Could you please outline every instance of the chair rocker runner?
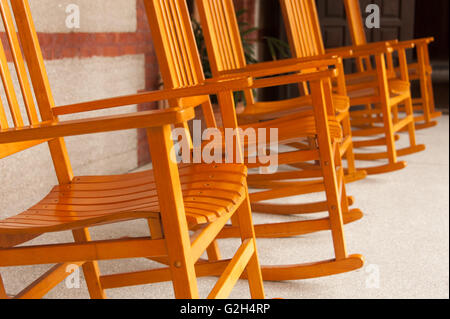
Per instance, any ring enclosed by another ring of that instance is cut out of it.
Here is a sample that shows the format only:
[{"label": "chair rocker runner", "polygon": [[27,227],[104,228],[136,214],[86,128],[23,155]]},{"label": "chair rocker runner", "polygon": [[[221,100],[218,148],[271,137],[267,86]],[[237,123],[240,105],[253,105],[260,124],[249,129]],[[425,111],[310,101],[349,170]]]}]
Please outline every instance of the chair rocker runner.
[{"label": "chair rocker runner", "polygon": [[[68,265],[74,264],[83,268],[91,298],[106,298],[105,289],[172,280],[175,298],[198,298],[197,276],[221,276],[208,298],[226,298],[243,272],[248,279],[251,296],[258,299],[265,298],[258,258],[246,183],[246,167],[241,164],[198,164],[179,166],[172,160],[173,147],[171,126],[190,120],[195,116],[194,108],[176,108],[68,121],[57,118],[63,115],[149,102],[212,94],[229,96],[230,91],[250,85],[247,78],[204,84],[186,88],[165,90],[58,107],[54,105],[28,1],[24,0],[12,0],[12,13],[8,0],[0,0],[1,13],[27,111],[29,126],[21,114],[3,47],[0,47],[0,70],[10,110],[0,104],[0,159],[42,143],[48,143],[59,182],[43,200],[24,212],[0,221],[0,267],[46,264],[57,264],[15,297],[20,298],[41,298],[69,275],[66,271]],[[63,137],[146,127],[152,152],[153,170],[140,173],[114,176],[74,177],[71,168]],[[243,242],[231,260],[196,263],[231,217],[239,222],[238,232]],[[148,221],[151,237],[91,241],[89,227],[141,218]],[[167,259],[168,267],[141,272],[101,276],[97,260],[105,260],[150,257]],[[48,245],[14,246],[46,233],[72,230],[74,242]],[[38,117],[33,98],[33,91],[27,79],[27,65],[42,121]],[[0,276],[0,297],[9,298]],[[197,232],[191,237],[188,229],[196,228]],[[17,38],[15,22],[19,30]],[[7,112],[12,120],[8,121]]]},{"label": "chair rocker runner", "polygon": [[[315,149],[281,154],[279,162],[283,164],[298,163],[315,160],[321,161],[321,168],[313,177],[323,177],[321,188],[327,194],[327,201],[319,205],[321,210],[329,210],[329,217],[317,220],[261,225],[255,225],[256,237],[288,237],[315,231],[331,230],[335,251],[335,259],[306,265],[262,266],[263,280],[293,280],[330,275],[350,271],[362,267],[363,261],[361,255],[348,255],[343,230],[344,221],[359,219],[363,215],[358,210],[349,211],[343,178],[343,170],[340,159],[339,143],[342,137],[341,127],[336,119],[331,97],[330,79],[336,72],[327,67],[336,63],[336,59],[320,61],[313,59],[303,62],[298,60],[289,64],[282,64],[276,69],[260,69],[251,86],[241,88],[250,89],[296,83],[309,82],[312,90],[311,98],[313,107],[309,116],[294,114],[285,117],[258,123],[258,128],[280,128],[280,143],[303,137],[314,139]],[[205,80],[197,48],[195,42],[188,9],[185,0],[145,0],[153,40],[165,88],[185,87]],[[270,190],[250,194],[250,200],[254,203],[264,200],[301,194],[304,189],[318,188],[315,184],[299,183],[279,183],[278,187],[269,186]],[[208,127],[218,129],[208,95],[197,99],[172,101],[171,106],[182,107],[192,104],[202,104]],[[229,95],[224,104],[224,95],[219,99],[223,128],[236,127],[238,122],[234,105],[233,95]],[[233,220],[232,226],[225,227],[217,239],[237,237],[237,221]],[[220,259],[220,253],[217,247],[212,246],[208,252],[210,259]],[[320,71],[303,74],[297,72],[303,68],[320,68]],[[240,70],[234,74],[223,75],[219,78],[248,76]],[[264,175],[259,182],[272,184],[271,175]],[[243,141],[245,148],[253,141]],[[213,3],[223,5],[222,1],[213,0]],[[290,129],[283,132],[282,127]],[[303,120],[304,126],[298,125]],[[247,156],[246,163],[250,162]],[[250,182],[256,182],[250,178]]]},{"label": "chair rocker runner", "polygon": [[[432,68],[430,63],[428,45],[433,42],[434,38],[425,38],[399,42],[398,45],[403,45],[409,47],[414,44],[417,54],[417,62],[408,64],[408,73],[411,81],[419,81],[420,85],[420,97],[413,100],[414,110],[423,114],[415,116],[416,126],[416,130],[432,127],[437,125],[436,118],[442,116],[441,112],[436,111],[435,106],[434,95],[432,81]],[[355,46],[366,45],[367,41],[362,18],[360,5],[358,0],[343,0],[346,9],[347,19],[353,43]],[[362,68],[359,70],[364,71],[364,65],[369,72],[372,68],[370,61],[366,58],[361,58],[361,62],[357,64]],[[396,77],[402,72],[399,66],[393,70],[390,70]],[[392,56],[390,53],[388,56],[390,66],[394,65],[392,61]]]},{"label": "chair rocker runner", "polygon": [[[407,71],[405,46],[392,43],[378,43],[358,46],[330,49],[325,51],[315,2],[311,0],[280,0],[289,41],[294,55],[299,58],[310,57],[325,57],[330,54],[336,54],[345,59],[355,59],[368,56],[373,56],[376,63],[376,70],[372,72],[365,72],[346,75],[347,88],[351,106],[368,105],[366,110],[350,112],[352,118],[353,136],[362,138],[354,141],[354,147],[359,148],[382,146],[386,147],[386,152],[365,153],[359,152],[354,154],[357,160],[367,161],[388,160],[387,164],[376,166],[361,168],[369,174],[379,174],[394,171],[406,167],[406,162],[398,161],[398,157],[415,153],[425,149],[425,145],[417,145],[409,80]],[[397,49],[400,57],[401,73],[401,78],[390,82],[386,65],[385,55],[391,53],[393,48]],[[407,129],[410,146],[403,149],[397,149],[395,141],[399,138],[396,133]],[[405,105],[406,116],[402,119],[398,118],[398,105]],[[375,127],[374,124],[381,121],[381,125]],[[373,115],[377,116],[374,120]]]}]

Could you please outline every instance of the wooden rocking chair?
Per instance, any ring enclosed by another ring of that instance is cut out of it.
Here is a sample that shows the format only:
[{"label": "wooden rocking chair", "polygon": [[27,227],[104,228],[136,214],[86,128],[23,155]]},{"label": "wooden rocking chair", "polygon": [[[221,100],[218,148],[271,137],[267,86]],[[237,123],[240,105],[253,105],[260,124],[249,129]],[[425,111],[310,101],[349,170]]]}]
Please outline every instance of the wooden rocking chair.
[{"label": "wooden rocking chair", "polygon": [[[312,93],[310,99],[312,107],[308,114],[292,114],[273,120],[268,120],[254,125],[240,126],[266,129],[279,128],[280,143],[289,143],[293,140],[306,137],[314,140],[313,149],[279,154],[279,164],[298,163],[317,160],[321,162],[320,170],[313,172],[278,173],[274,175],[253,175],[249,182],[267,190],[249,194],[253,206],[260,201],[297,195],[312,189],[325,191],[327,198],[326,202],[306,207],[271,206],[279,214],[290,214],[329,210],[329,217],[321,219],[286,223],[255,225],[256,236],[270,238],[287,237],[331,229],[335,252],[335,259],[309,264],[278,266],[262,266],[263,280],[292,280],[324,276],[350,271],[362,267],[363,260],[361,255],[348,255],[343,232],[343,223],[361,219],[362,213],[358,210],[349,211],[339,148],[342,133],[340,125],[336,118],[331,98],[331,88],[330,79],[337,71],[327,69],[330,65],[334,65],[340,60],[332,59],[321,61],[315,59],[284,61],[269,69],[261,67],[252,72],[248,69],[238,70],[222,75],[218,78],[251,75],[254,79],[253,85],[242,89],[252,89],[296,83],[310,82]],[[145,0],[153,40],[165,87],[170,88],[184,87],[204,81],[204,75],[194,37],[188,9],[185,0]],[[223,95],[219,100],[223,125],[222,129],[236,126],[238,122],[234,105],[233,95],[229,95],[227,100]],[[178,107],[193,104],[202,104],[208,128],[217,128],[213,110],[209,96],[204,96],[200,99],[172,101]],[[223,229],[218,239],[238,237],[236,220],[233,225]],[[322,177],[320,184],[316,182],[289,182],[289,180],[305,177]],[[208,252],[214,259],[221,258],[217,247],[212,246]],[[299,70],[317,68],[321,70],[305,74],[299,74]],[[235,15],[233,11],[221,11],[228,18]],[[245,159],[249,168],[259,167],[250,163],[248,155]],[[243,140],[246,149],[255,141]],[[221,5],[226,2],[213,0],[213,3]]]},{"label": "wooden rocking chair", "polygon": [[[83,268],[91,298],[106,298],[105,289],[172,280],[176,298],[198,298],[197,276],[221,276],[208,298],[226,298],[243,272],[248,279],[252,298],[264,299],[261,271],[258,260],[246,181],[246,167],[241,164],[195,164],[178,167],[173,160],[172,126],[195,117],[194,108],[178,108],[68,121],[58,120],[59,116],[133,104],[208,94],[229,95],[229,91],[250,85],[249,79],[203,84],[187,88],[165,90],[59,107],[55,107],[46,73],[42,56],[27,0],[12,0],[13,17],[8,0],[0,0],[0,8],[28,115],[29,126],[20,111],[3,47],[0,47],[0,70],[10,110],[0,105],[0,159],[42,143],[48,143],[59,183],[44,199],[23,213],[0,221],[0,267],[45,264],[57,265],[16,296],[18,298],[41,298],[68,276],[67,266],[75,265]],[[107,176],[74,177],[71,168],[63,137],[146,127],[151,148],[154,170],[135,174]],[[203,253],[231,218],[239,221],[238,232],[243,242],[232,259],[213,263],[205,262],[195,265]],[[147,219],[152,237],[94,241],[90,239],[88,228],[99,225],[124,221],[133,219]],[[100,276],[97,260],[105,260],[148,257],[164,258],[169,267],[136,273]],[[72,231],[75,242],[49,245],[16,246],[47,232]],[[27,65],[42,120],[39,120],[27,74]],[[0,277],[0,299],[9,297]],[[189,237],[189,227],[198,229],[193,237]],[[13,16],[20,32],[17,38]],[[15,124],[11,126],[7,116],[7,111]]]},{"label": "wooden rocking chair", "polygon": [[[413,45],[416,47],[417,59],[416,63],[409,63],[408,66],[409,77],[411,81],[419,81],[420,85],[420,97],[413,100],[414,111],[417,111],[423,114],[415,116],[416,125],[416,129],[422,129],[436,126],[437,122],[433,120],[443,115],[435,110],[435,106],[434,95],[432,83],[432,68],[430,62],[428,45],[434,41],[433,37],[399,42],[398,44],[409,46]],[[365,32],[362,18],[360,5],[358,0],[343,0],[345,5],[348,23],[353,44],[357,46],[367,44],[367,40]],[[370,61],[366,58],[360,58],[358,65],[360,71],[364,71],[366,66],[368,72],[373,69]],[[396,77],[402,72],[398,67],[391,71]],[[392,54],[388,54],[388,65],[393,68]]]},{"label": "wooden rocking chair", "polygon": [[[398,161],[398,157],[411,154],[425,150],[425,145],[416,145],[416,139],[414,117],[406,59],[406,48],[411,46],[393,43],[378,43],[325,50],[320,28],[316,5],[313,0],[280,0],[291,49],[296,57],[325,57],[330,54],[336,54],[345,59],[355,59],[370,56],[374,57],[376,64],[376,71],[350,74],[346,75],[347,89],[351,106],[366,106],[365,110],[351,111],[353,132],[353,137],[372,138],[370,139],[354,140],[354,147],[361,148],[379,146],[386,146],[386,152],[366,153],[355,153],[355,159],[365,161],[388,160],[388,164],[363,168],[368,174],[379,174],[406,168],[406,162]],[[398,50],[400,58],[401,79],[389,81],[385,55],[392,52],[394,48]],[[403,149],[397,149],[395,141],[400,137],[396,133],[404,130],[408,130],[410,146]],[[398,118],[398,105],[404,105],[406,115],[403,119]],[[374,126],[380,121],[382,125]]]},{"label": "wooden rocking chair", "polygon": [[[212,2],[209,7],[204,3],[197,1],[213,76],[220,77],[244,72],[250,76],[257,77],[266,74],[282,74],[282,67],[288,67],[292,68],[292,64],[316,60],[316,71],[318,59],[288,59],[283,61],[269,62],[247,65],[233,5],[229,3]],[[243,112],[237,114],[239,123],[243,123],[243,127],[258,126],[261,121],[279,118],[287,119],[286,114],[294,112],[303,112],[311,108],[311,96],[267,102],[257,102],[254,97],[253,90],[244,90],[247,104]],[[344,136],[340,148],[341,156],[347,159],[348,168],[344,177],[347,183],[357,181],[366,177],[366,171],[356,170],[354,161],[353,146],[349,113],[349,100],[346,94],[342,61],[338,58],[332,66],[338,71],[337,80],[339,94],[333,94],[333,105],[338,112],[336,118],[341,125]],[[287,206],[269,205],[260,202],[273,198],[258,197],[254,196],[252,207],[254,211],[279,214],[283,210],[287,214],[312,213],[327,209],[321,203]],[[283,174],[274,174],[270,176],[257,174],[249,176],[249,186],[258,189],[265,189],[290,179],[288,173]],[[320,167],[308,163],[298,162],[287,164],[300,169],[299,175],[307,178],[320,177]],[[311,72],[315,68],[313,63],[311,67],[305,64],[303,68],[297,65],[296,71],[303,73]],[[302,192],[295,193],[299,195],[319,191],[312,186]],[[305,149],[305,145],[298,143],[292,143],[293,148]],[[281,119],[279,124],[280,130],[291,129],[288,125],[284,127]],[[294,126],[301,125],[303,117],[301,117]],[[306,87],[306,83],[299,83],[300,88]],[[348,204],[352,205],[353,199],[349,198]],[[336,57],[330,54],[327,58]],[[224,7],[222,13],[220,7]],[[283,186],[289,186],[285,182]]]}]

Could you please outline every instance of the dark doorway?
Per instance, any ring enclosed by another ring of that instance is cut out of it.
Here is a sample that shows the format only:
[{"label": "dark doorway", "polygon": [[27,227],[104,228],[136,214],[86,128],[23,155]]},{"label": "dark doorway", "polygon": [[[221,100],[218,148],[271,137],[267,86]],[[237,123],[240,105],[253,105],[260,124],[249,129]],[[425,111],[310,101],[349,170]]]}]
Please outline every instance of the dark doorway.
[{"label": "dark doorway", "polygon": [[431,36],[435,38],[435,42],[430,45],[430,57],[433,68],[433,82],[437,107],[444,109],[448,112],[449,102],[449,43],[448,39],[449,33],[449,0],[416,0],[415,31],[415,37],[418,38]]},{"label": "dark doorway", "polygon": [[416,38],[428,37],[432,36],[435,38],[435,42],[430,47],[430,56],[432,60],[443,60],[448,61],[449,51],[448,32],[449,34],[449,0],[435,0],[431,1],[427,0],[416,0],[415,35]]}]

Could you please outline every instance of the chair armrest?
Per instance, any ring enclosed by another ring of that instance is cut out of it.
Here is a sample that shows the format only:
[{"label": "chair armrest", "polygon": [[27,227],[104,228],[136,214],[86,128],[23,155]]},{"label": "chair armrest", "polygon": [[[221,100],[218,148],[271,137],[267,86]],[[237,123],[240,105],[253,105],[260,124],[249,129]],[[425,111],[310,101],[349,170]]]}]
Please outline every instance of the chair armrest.
[{"label": "chair armrest", "polygon": [[164,110],[158,110],[139,112],[110,116],[99,117],[79,120],[46,122],[35,125],[19,128],[12,128],[0,130],[0,144],[49,139],[71,136],[123,130],[142,128],[160,127],[162,126],[181,123],[195,118],[195,113],[193,108],[171,108]]},{"label": "chair armrest", "polygon": [[425,38],[421,38],[409,40],[401,41],[397,42],[400,44],[408,44],[410,43],[414,45],[427,44],[429,44],[435,41],[436,40],[432,37],[429,37]]},{"label": "chair armrest", "polygon": [[218,78],[237,77],[250,77],[255,78],[280,75],[288,73],[299,72],[303,70],[307,70],[319,68],[326,68],[337,65],[341,62],[341,58],[334,54],[323,55],[305,58],[297,58],[273,61],[265,62],[254,64],[249,64],[244,68],[226,71],[221,71]]},{"label": "chair armrest", "polygon": [[300,83],[310,81],[315,81],[332,78],[337,76],[338,72],[336,69],[332,69],[324,71],[318,71],[307,73],[301,74],[295,73],[297,74],[284,75],[280,76],[263,78],[254,80],[253,85],[250,87],[253,89],[257,89],[266,88],[285,85],[292,84]]},{"label": "chair armrest", "polygon": [[391,40],[387,41],[382,41],[372,42],[364,44],[347,46],[342,47],[332,48],[326,49],[326,51],[331,53],[335,52],[346,51],[356,51],[364,49],[364,50],[374,48],[385,47],[387,43],[387,45],[391,45],[395,44],[399,42],[398,40]]},{"label": "chair armrest", "polygon": [[[393,45],[397,43],[397,41],[393,41],[379,42],[362,45],[345,47],[337,48],[327,49],[327,53],[336,54],[346,59],[351,58],[362,56],[368,56],[376,54],[385,53],[389,53],[393,52],[392,44]],[[348,54],[349,50],[352,53]]]},{"label": "chair armrest", "polygon": [[392,48],[396,50],[409,49],[414,49],[412,48],[416,47],[416,43],[412,41],[407,41],[403,42],[399,42],[394,44],[392,44]]},{"label": "chair armrest", "polygon": [[426,46],[435,41],[433,37],[428,37],[430,38],[424,38],[409,40],[404,41],[400,41],[395,45],[393,45],[394,48],[398,48],[396,47],[408,49],[413,48],[417,46]]},{"label": "chair armrest", "polygon": [[199,85],[189,87],[173,89],[167,89],[111,98],[74,104],[52,108],[52,111],[55,116],[87,112],[103,109],[119,107],[136,104],[140,104],[165,100],[216,94],[223,91],[236,91],[251,85],[253,81],[248,77],[242,76],[240,77],[231,77],[220,79],[210,79]]},{"label": "chair armrest", "polygon": [[[158,127],[186,122],[195,118],[194,108],[171,108],[164,110],[156,110],[118,115],[67,121],[48,121],[35,125],[25,127],[0,130],[0,144],[48,139],[104,132],[143,128]],[[211,95],[226,91],[240,90],[244,87],[248,87],[254,82],[249,78],[242,77],[230,79],[213,79],[197,86],[175,89],[169,89],[113,98],[82,103],[52,108],[54,115],[72,114],[135,104],[203,95]]]}]

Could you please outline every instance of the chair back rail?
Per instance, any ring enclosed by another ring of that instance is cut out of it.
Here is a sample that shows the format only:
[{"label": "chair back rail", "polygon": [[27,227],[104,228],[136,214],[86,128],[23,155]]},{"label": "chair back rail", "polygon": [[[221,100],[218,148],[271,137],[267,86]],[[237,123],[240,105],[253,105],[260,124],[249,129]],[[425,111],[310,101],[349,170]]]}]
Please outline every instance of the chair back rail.
[{"label": "chair back rail", "polygon": [[202,21],[207,21],[208,25],[213,27],[202,30],[205,34],[206,38],[211,39],[211,41],[207,41],[208,51],[214,53],[215,58],[210,59],[211,63],[212,73],[217,76],[221,71],[229,71],[246,67],[245,55],[242,46],[242,42],[235,11],[232,1],[224,1],[204,0],[197,2],[199,6],[199,12],[202,17]]},{"label": "chair back rail", "polygon": [[320,30],[320,24],[317,17],[317,13],[315,5],[310,0],[281,0],[287,31],[289,40],[293,53],[296,57],[308,57],[325,54],[325,51]]},{"label": "chair back rail", "polygon": [[[195,44],[195,38],[190,23],[189,16],[183,16],[182,11],[187,10],[185,1],[168,0],[166,1],[144,1],[150,26],[152,30],[158,30],[161,32],[152,32],[152,39],[155,44],[155,49],[159,63],[161,73],[165,88],[176,88],[193,86],[202,82],[206,79],[203,70]],[[204,105],[210,104],[208,95],[198,97],[182,98],[175,101],[170,101],[171,106],[190,106],[202,104],[205,118],[212,119],[214,115],[212,108]],[[215,126],[215,122],[211,120],[210,125]]]},{"label": "chair back rail", "polygon": [[[242,44],[242,40],[234,5],[232,0],[228,1],[201,0],[197,2],[201,19],[211,26],[211,28],[203,28],[208,52],[211,52],[214,56],[209,59],[213,76],[219,76],[220,72],[246,68],[247,66],[244,49]],[[244,90],[245,97],[248,104],[254,104],[255,101],[252,90]]]}]

